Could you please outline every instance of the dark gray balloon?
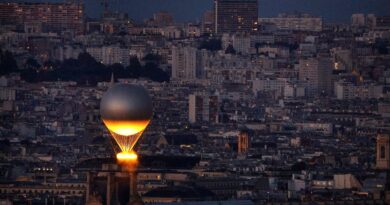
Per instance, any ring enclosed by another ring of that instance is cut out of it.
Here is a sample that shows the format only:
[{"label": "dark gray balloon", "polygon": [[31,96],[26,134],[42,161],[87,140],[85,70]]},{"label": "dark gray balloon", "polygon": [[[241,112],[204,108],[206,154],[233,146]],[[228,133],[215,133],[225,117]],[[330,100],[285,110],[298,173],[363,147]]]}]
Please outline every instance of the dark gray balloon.
[{"label": "dark gray balloon", "polygon": [[100,114],[103,119],[112,120],[147,120],[151,118],[152,114],[152,103],[150,97],[148,93],[143,87],[135,85],[127,84],[116,84],[109,89],[103,96],[101,100],[100,107]]}]

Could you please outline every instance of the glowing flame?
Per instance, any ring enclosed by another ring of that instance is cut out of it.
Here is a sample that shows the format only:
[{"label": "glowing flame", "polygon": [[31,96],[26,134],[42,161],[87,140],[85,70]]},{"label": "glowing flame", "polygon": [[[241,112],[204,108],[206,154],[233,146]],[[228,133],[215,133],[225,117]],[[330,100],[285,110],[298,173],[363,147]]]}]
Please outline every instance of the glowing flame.
[{"label": "glowing flame", "polygon": [[117,159],[120,161],[135,161],[139,158],[138,157],[136,153],[132,151],[133,152],[121,152],[117,154]]},{"label": "glowing flame", "polygon": [[133,151],[129,152],[122,152],[118,153],[116,157],[117,157],[117,162],[126,170],[130,172],[134,171],[138,165],[138,158],[137,154]]},{"label": "glowing flame", "polygon": [[129,121],[123,120],[109,120],[103,119],[104,124],[105,124],[110,131],[119,135],[126,136],[134,135],[142,131],[146,128],[149,123],[150,120],[133,120]]}]

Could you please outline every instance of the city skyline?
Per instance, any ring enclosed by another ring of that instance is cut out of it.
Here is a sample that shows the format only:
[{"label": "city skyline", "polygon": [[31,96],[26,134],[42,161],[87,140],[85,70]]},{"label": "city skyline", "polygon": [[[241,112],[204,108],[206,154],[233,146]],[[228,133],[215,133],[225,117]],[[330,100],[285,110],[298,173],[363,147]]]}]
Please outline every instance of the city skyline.
[{"label": "city skyline", "polygon": [[[387,15],[390,8],[390,1],[386,0],[376,0],[373,2],[370,0],[362,0],[358,1],[352,0],[315,0],[311,1],[307,0],[259,0],[259,17],[272,17],[276,16],[280,13],[304,12],[323,17],[325,21],[333,23],[337,22],[348,23],[350,20],[350,16],[354,13],[372,13],[378,15]],[[124,0],[115,0],[110,3],[110,10],[116,12],[123,12],[128,13],[130,17],[137,21],[142,21],[152,17],[153,13],[160,11],[167,11],[171,13],[176,21],[181,22],[200,20],[202,14],[207,10],[213,10],[213,0],[185,0],[181,1],[177,0],[132,0],[131,3],[125,3]],[[86,13],[88,17],[99,18],[103,10],[100,1],[90,0],[84,0]],[[26,2],[45,2],[42,0],[29,0]],[[47,2],[65,2],[61,0],[51,0]],[[23,2],[14,0],[10,2]],[[5,0],[1,0],[0,2],[8,2]]]},{"label": "city skyline", "polygon": [[[380,12],[390,4],[379,0],[368,5],[367,1],[337,0],[217,0],[213,1],[177,0],[132,0],[125,4],[123,0],[97,0],[57,2],[0,2],[0,205],[171,205],[335,205],[390,205],[390,15]],[[102,17],[94,19],[87,16],[91,6],[104,7],[96,10]],[[327,17],[339,18],[349,16],[345,22],[329,23]],[[128,15],[108,8],[108,4],[130,11]],[[193,21],[182,23],[180,18],[201,18],[200,22]],[[282,13],[281,8],[298,11],[291,13]],[[278,13],[269,17],[261,14],[263,9],[270,14]],[[137,16],[146,20],[141,22],[132,20]],[[375,12],[360,13],[364,8]]]}]

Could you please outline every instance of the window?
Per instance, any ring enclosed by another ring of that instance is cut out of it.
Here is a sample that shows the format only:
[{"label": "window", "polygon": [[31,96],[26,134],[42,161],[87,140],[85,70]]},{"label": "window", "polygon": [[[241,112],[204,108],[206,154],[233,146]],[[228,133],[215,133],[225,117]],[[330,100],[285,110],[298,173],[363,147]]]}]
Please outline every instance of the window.
[{"label": "window", "polygon": [[385,158],[385,149],[386,151],[385,146],[381,146],[380,149],[380,158],[383,159]]}]

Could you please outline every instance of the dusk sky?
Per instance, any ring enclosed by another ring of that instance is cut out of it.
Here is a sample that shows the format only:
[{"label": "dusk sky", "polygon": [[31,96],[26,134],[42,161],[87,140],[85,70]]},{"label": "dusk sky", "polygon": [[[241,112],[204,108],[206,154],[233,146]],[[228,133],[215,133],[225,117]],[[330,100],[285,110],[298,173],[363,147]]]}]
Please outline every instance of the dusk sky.
[{"label": "dusk sky", "polygon": [[[380,15],[390,15],[390,0],[259,0],[259,15],[262,17],[268,17],[277,15],[278,13],[285,12],[301,11],[323,16],[327,22],[341,21],[348,22],[352,13],[374,13]],[[199,19],[202,12],[208,9],[211,9],[213,0],[110,0],[112,10],[129,12],[130,17],[136,20],[141,20],[150,17],[155,11],[164,10],[173,13],[175,20],[180,21],[195,20]],[[98,17],[102,8],[98,0],[83,0],[86,4],[86,10],[88,15],[94,17]],[[56,2],[61,0],[52,0]],[[0,0],[4,2],[5,0]]]}]

